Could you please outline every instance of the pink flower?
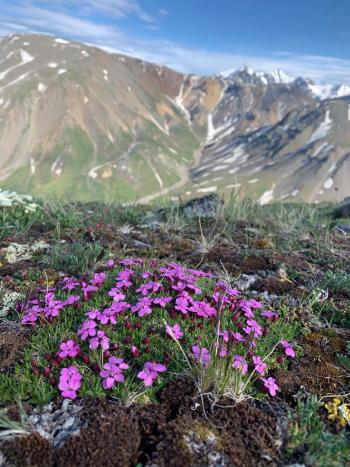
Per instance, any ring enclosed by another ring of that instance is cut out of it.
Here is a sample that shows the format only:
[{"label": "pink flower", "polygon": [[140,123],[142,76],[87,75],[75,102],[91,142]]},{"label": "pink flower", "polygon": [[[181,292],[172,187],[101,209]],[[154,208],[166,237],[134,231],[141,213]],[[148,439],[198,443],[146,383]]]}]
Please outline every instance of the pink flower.
[{"label": "pink flower", "polygon": [[276,383],[274,378],[273,377],[270,377],[266,378],[260,378],[261,380],[264,384],[264,386],[268,391],[271,396],[276,396],[277,392],[279,389],[278,385]]},{"label": "pink flower", "polygon": [[248,319],[247,322],[247,326],[242,330],[248,334],[252,334],[255,336],[253,337],[258,337],[262,335],[262,329],[260,325],[254,320]]},{"label": "pink flower", "polygon": [[192,305],[190,307],[190,311],[196,314],[197,316],[202,317],[211,317],[216,316],[217,312],[216,309],[207,303],[203,301],[193,301]]},{"label": "pink flower", "polygon": [[146,296],[149,294],[158,292],[162,287],[162,284],[158,282],[156,282],[150,281],[150,282],[143,284],[137,289],[136,288],[136,292],[140,293],[144,296]]},{"label": "pink flower", "polygon": [[245,340],[243,336],[238,332],[233,332],[232,335],[233,339],[238,342],[244,342]]},{"label": "pink flower", "polygon": [[172,297],[157,297],[153,298],[153,303],[160,306],[162,308],[164,308],[167,304],[168,303],[172,301]]},{"label": "pink flower", "polygon": [[107,261],[107,267],[111,269],[114,267],[115,263],[113,259],[111,259]]},{"label": "pink flower", "polygon": [[166,333],[174,339],[177,340],[181,339],[183,336],[184,335],[180,328],[180,324],[176,324],[172,326],[166,325]]},{"label": "pink flower", "polygon": [[108,293],[109,296],[112,297],[115,302],[119,302],[125,299],[125,294],[124,294],[117,288],[112,288]]},{"label": "pink flower", "polygon": [[208,368],[211,358],[210,351],[206,348],[202,348],[197,345],[193,346],[192,347],[192,352],[194,356],[196,361],[200,363],[204,368]]},{"label": "pink flower", "polygon": [[142,380],[143,380],[146,387],[152,386],[154,382],[158,377],[158,373],[165,372],[167,368],[163,365],[158,363],[152,362],[145,362],[144,366],[142,371],[138,373],[137,377]]},{"label": "pink flower", "polygon": [[294,358],[296,355],[294,350],[292,346],[288,341],[284,340],[280,342],[283,347],[286,355],[292,358]]},{"label": "pink flower", "polygon": [[100,272],[102,273],[95,273],[92,280],[91,279],[91,284],[95,285],[95,286],[99,287],[105,282],[107,278],[107,274],[104,272]]},{"label": "pink flower", "polygon": [[248,370],[248,366],[243,356],[239,355],[234,355],[232,364],[233,368],[238,369],[241,371],[244,376],[246,374]]},{"label": "pink flower", "polygon": [[89,344],[89,348],[93,350],[94,349],[98,349],[96,348],[100,347],[104,350],[108,350],[109,348],[109,338],[105,335],[104,331],[99,330],[98,332],[97,330],[97,335],[91,339],[90,338]]},{"label": "pink flower", "polygon": [[62,290],[72,290],[79,286],[79,282],[76,279],[68,277],[66,277],[63,279],[64,285],[62,288]]},{"label": "pink flower", "polygon": [[104,389],[109,389],[113,387],[116,383],[120,383],[124,382],[125,378],[123,374],[123,370],[129,369],[129,365],[125,363],[123,359],[112,356],[109,358],[108,362],[104,364],[103,369],[100,373],[101,378],[103,378],[103,385]]},{"label": "pink flower", "polygon": [[79,354],[80,350],[80,348],[78,344],[76,344],[73,340],[69,340],[60,344],[60,350],[58,354],[61,358],[71,357],[75,357]]},{"label": "pink flower", "polygon": [[95,321],[91,320],[86,320],[85,322],[84,320],[77,334],[79,335],[82,340],[85,340],[96,335],[96,327],[97,325]]},{"label": "pink flower", "polygon": [[137,312],[139,317],[142,317],[146,315],[151,314],[152,310],[151,308],[152,302],[151,298],[145,297],[139,300],[131,309],[132,312],[135,313]]},{"label": "pink flower", "polygon": [[132,345],[131,348],[131,352],[133,356],[133,357],[138,358],[140,356],[140,352],[136,346]]},{"label": "pink flower", "polygon": [[263,375],[265,372],[267,368],[267,364],[266,364],[262,361],[260,356],[253,356],[253,362],[255,366],[255,370],[261,375]]},{"label": "pink flower", "polygon": [[179,311],[183,314],[187,314],[188,313],[191,300],[188,294],[185,292],[176,298],[175,305],[175,309]]},{"label": "pink flower", "polygon": [[82,377],[77,367],[73,366],[69,366],[71,367],[61,369],[58,386],[60,390],[63,397],[71,399],[75,399],[77,396],[77,391],[80,390]]},{"label": "pink flower", "polygon": [[274,320],[278,318],[278,314],[272,311],[266,310],[261,313],[261,317],[262,316],[268,319],[272,319]]}]

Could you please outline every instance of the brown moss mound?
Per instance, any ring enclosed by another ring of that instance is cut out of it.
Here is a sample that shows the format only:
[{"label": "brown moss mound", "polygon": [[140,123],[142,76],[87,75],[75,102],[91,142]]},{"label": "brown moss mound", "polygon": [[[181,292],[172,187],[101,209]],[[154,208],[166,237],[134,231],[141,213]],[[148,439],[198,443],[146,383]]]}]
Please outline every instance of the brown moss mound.
[{"label": "brown moss mound", "polygon": [[49,441],[40,436],[38,433],[34,433],[26,436],[17,437],[5,442],[1,449],[7,462],[3,465],[15,467],[23,467],[27,466],[46,467],[54,465],[54,451]]},{"label": "brown moss mound", "polygon": [[82,428],[79,435],[73,436],[60,448],[56,452],[56,467],[95,467],[99,465],[106,467],[130,466],[136,464],[141,438],[138,428],[138,424],[136,420],[122,408],[116,405],[103,401],[97,401],[89,402],[84,409],[82,416],[88,420],[86,427]]}]

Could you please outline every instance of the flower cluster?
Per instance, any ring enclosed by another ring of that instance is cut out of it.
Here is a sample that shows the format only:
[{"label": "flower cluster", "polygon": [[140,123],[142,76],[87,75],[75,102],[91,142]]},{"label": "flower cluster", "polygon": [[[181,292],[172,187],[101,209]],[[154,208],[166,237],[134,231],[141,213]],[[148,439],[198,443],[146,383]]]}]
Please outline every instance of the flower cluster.
[{"label": "flower cluster", "polygon": [[[131,380],[150,388],[156,382],[160,373],[167,372],[167,368],[177,361],[178,368],[180,348],[186,355],[186,360],[205,373],[221,366],[225,368],[224,380],[235,378],[237,392],[244,391],[254,385],[275,397],[278,387],[271,373],[286,357],[293,358],[295,354],[292,344],[281,336],[274,338],[266,345],[271,330],[280,319],[279,313],[264,309],[263,304],[256,300],[244,298],[239,291],[222,280],[216,281],[211,273],[187,268],[175,263],[160,265],[157,260],[125,259],[120,261],[109,260],[104,271],[95,273],[90,281],[67,277],[50,290],[39,290],[21,307],[23,324],[35,326],[55,323],[68,310],[75,316],[74,323],[78,323],[77,327],[69,330],[70,339],[60,342],[56,355],[48,357],[49,365],[42,371],[37,364],[33,365],[33,372],[38,375],[43,374],[53,386],[56,382],[55,372],[60,371],[58,387],[63,397],[75,398],[84,378],[100,378],[100,384],[106,390],[118,390],[118,386],[130,375]],[[62,368],[68,358],[73,360],[74,365]]]},{"label": "flower cluster", "polygon": [[125,363],[123,359],[113,356],[109,358],[108,363],[104,364],[103,369],[100,373],[100,375],[103,380],[103,386],[105,389],[109,389],[113,387],[117,383],[121,383],[125,381],[125,377],[124,376],[123,371],[129,368],[129,365]]},{"label": "flower cluster", "polygon": [[73,399],[77,398],[77,392],[81,386],[82,376],[76,366],[71,366],[67,368],[62,368],[60,374],[58,387],[61,392],[61,395],[66,398]]}]

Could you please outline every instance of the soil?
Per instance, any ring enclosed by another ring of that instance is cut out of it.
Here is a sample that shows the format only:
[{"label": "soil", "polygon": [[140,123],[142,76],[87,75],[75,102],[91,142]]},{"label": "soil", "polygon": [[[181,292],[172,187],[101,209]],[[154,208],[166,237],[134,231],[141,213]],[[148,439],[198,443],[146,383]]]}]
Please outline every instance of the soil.
[{"label": "soil", "polygon": [[89,399],[82,401],[83,410],[78,414],[85,423],[79,434],[69,437],[63,446],[55,448],[45,439],[36,433],[6,441],[1,448],[7,462],[15,467],[31,465],[50,467],[92,467],[98,465],[113,467],[134,466],[138,463],[149,466],[247,466],[277,466],[281,460],[283,439],[280,427],[280,416],[266,406],[262,409],[255,403],[240,403],[233,406],[232,401],[224,400],[220,406],[212,407],[209,401],[205,399],[201,402],[195,398],[195,389],[191,382],[181,378],[165,388],[159,396],[159,403],[153,403],[126,408],[105,399]]}]

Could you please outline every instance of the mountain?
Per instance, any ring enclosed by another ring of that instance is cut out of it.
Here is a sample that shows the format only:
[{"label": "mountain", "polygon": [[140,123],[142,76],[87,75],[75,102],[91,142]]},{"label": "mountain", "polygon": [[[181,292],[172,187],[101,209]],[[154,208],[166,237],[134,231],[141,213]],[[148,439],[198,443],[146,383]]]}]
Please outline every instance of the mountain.
[{"label": "mountain", "polygon": [[261,204],[274,200],[294,200],[317,201],[340,200],[350,195],[347,179],[350,160],[350,88],[346,86],[320,86],[303,77],[292,78],[279,69],[271,74],[246,68],[208,77],[182,74],[166,67],[59,38],[37,35],[11,35],[0,39],[0,180],[2,186],[18,191],[84,201],[95,200],[150,201],[161,194],[171,193],[188,197],[214,191],[225,192],[236,189],[258,198]]}]

